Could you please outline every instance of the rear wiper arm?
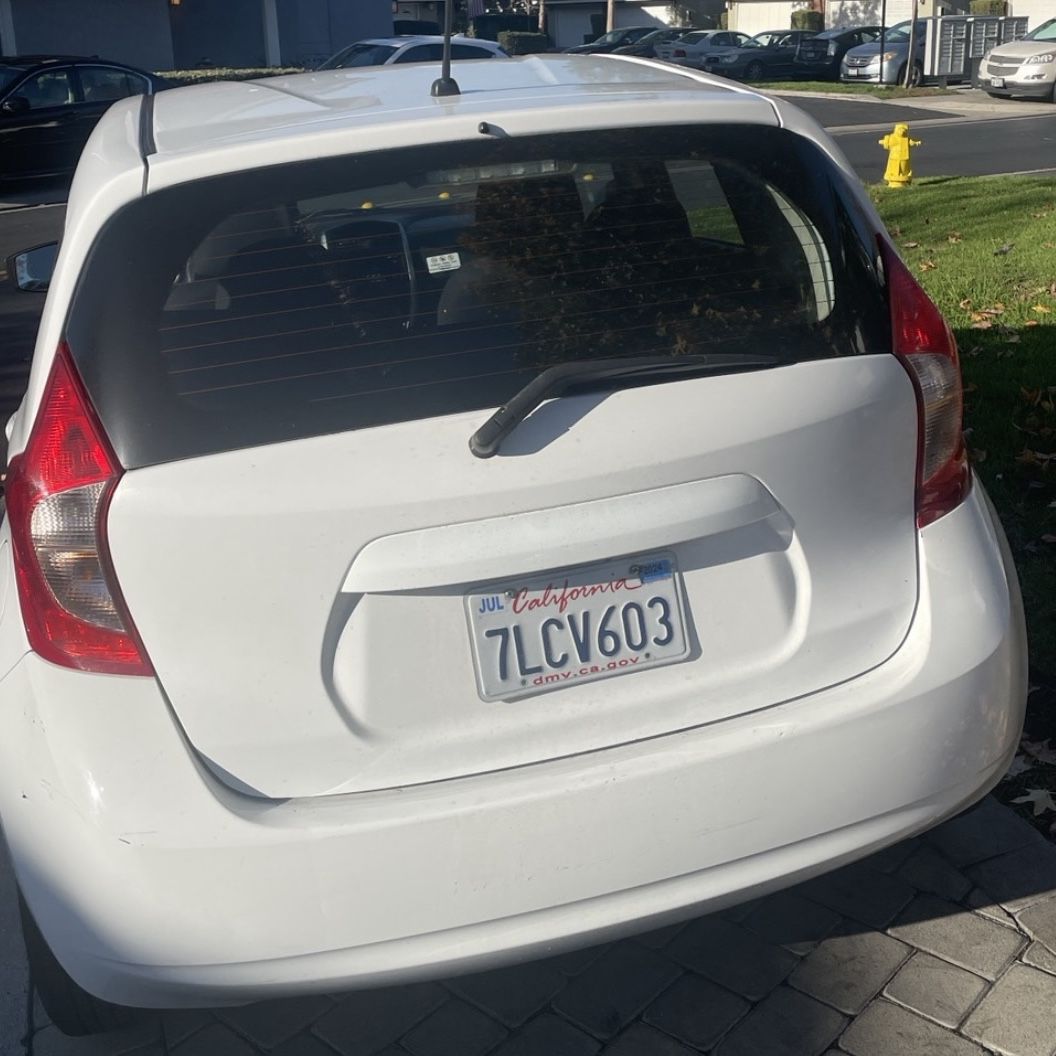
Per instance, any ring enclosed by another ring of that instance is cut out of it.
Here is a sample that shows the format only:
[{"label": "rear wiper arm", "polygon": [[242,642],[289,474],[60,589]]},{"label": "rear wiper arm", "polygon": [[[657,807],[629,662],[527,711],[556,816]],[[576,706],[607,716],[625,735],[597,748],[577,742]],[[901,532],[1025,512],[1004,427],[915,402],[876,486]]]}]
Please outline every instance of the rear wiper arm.
[{"label": "rear wiper arm", "polygon": [[775,356],[747,356],[731,354],[714,355],[644,356],[602,359],[558,364],[543,371],[493,414],[469,439],[470,451],[478,458],[490,458],[497,453],[503,439],[531,414],[545,400],[559,395],[568,387],[585,382],[667,375],[721,373],[775,366],[785,361]]}]

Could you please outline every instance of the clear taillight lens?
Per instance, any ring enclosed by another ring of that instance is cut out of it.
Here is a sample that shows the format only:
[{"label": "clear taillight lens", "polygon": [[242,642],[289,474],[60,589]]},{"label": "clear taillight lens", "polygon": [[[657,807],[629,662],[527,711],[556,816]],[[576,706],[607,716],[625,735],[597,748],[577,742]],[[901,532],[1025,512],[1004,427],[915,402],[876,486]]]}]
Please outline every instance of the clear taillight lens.
[{"label": "clear taillight lens", "polygon": [[64,345],[57,353],[26,448],[12,460],[7,478],[6,497],[21,609],[30,646],[46,660],[85,671],[147,675],[153,671],[121,600],[110,564],[105,532],[108,503],[122,471],[107,441]]},{"label": "clear taillight lens", "polygon": [[890,244],[881,238],[880,246],[887,283],[891,314],[894,351],[910,374],[917,394],[919,425],[916,508],[918,527],[924,527],[951,511],[966,498],[971,486],[971,476],[963,434],[963,389],[955,339],[947,323]]}]

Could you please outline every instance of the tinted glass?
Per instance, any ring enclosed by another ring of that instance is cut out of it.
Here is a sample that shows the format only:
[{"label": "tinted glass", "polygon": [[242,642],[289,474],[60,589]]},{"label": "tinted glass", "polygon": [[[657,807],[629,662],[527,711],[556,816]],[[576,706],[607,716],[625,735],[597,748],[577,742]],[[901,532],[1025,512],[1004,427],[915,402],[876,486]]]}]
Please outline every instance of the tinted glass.
[{"label": "tinted glass", "polygon": [[382,65],[388,62],[392,57],[396,50],[395,46],[380,44],[356,44],[338,53],[319,68],[324,69],[332,69],[362,67]]},{"label": "tinted glass", "polygon": [[76,101],[69,70],[48,70],[31,77],[20,85],[17,94],[27,99],[31,109],[43,109],[68,105]]},{"label": "tinted glass", "polygon": [[19,68],[4,67],[0,67],[0,92],[11,84],[22,74],[23,70]]},{"label": "tinted glass", "polygon": [[69,343],[120,458],[128,466],[496,406],[553,363],[632,354],[767,353],[787,362],[881,350],[888,326],[883,299],[869,273],[872,235],[857,237],[846,220],[841,178],[817,147],[785,130],[715,125],[477,141],[299,163],[178,186],[135,201],[110,221],[90,254],[71,309]]},{"label": "tinted glass", "polygon": [[442,57],[442,44],[437,44],[418,45],[403,52],[395,59],[395,63],[413,63],[434,61],[439,62]]},{"label": "tinted glass", "polygon": [[485,48],[471,45],[457,44],[452,44],[452,60],[467,60],[488,59],[496,57],[493,52]]},{"label": "tinted glass", "polygon": [[1056,19],[1052,19],[1044,23],[1036,29],[1026,35],[1025,39],[1041,41],[1056,41]]},{"label": "tinted glass", "polygon": [[147,82],[143,78],[113,68],[99,67],[78,67],[78,74],[80,78],[83,101],[88,102],[111,102],[128,96],[145,92],[147,88]]}]

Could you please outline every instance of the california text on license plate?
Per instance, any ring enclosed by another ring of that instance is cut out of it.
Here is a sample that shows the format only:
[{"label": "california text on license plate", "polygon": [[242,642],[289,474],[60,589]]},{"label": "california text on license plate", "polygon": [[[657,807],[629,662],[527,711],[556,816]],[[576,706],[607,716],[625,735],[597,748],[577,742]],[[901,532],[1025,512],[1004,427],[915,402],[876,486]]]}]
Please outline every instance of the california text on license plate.
[{"label": "california text on license plate", "polygon": [[687,659],[689,646],[685,632],[678,573],[672,553],[642,555],[500,585],[485,591],[464,596],[480,697],[486,700],[510,699],[566,685],[577,684]]}]

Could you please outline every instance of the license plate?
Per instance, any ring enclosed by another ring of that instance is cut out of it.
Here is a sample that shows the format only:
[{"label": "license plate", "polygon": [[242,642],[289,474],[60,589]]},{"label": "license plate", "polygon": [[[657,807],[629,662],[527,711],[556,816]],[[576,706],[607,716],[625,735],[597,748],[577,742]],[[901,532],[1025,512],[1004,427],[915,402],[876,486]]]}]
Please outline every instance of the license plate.
[{"label": "license plate", "polygon": [[990,81],[991,86],[997,88],[1005,88],[1005,79],[1002,77],[992,77]]},{"label": "license plate", "polygon": [[484,700],[506,700],[686,660],[689,648],[684,626],[679,576],[673,555],[664,551],[505,584],[464,596],[479,693]]}]

